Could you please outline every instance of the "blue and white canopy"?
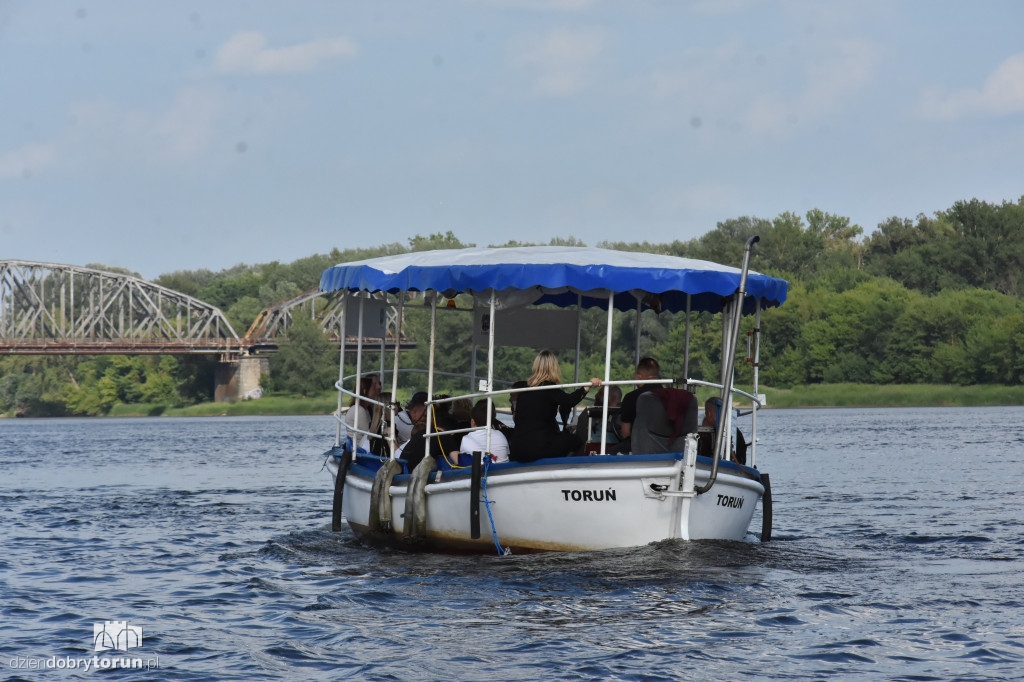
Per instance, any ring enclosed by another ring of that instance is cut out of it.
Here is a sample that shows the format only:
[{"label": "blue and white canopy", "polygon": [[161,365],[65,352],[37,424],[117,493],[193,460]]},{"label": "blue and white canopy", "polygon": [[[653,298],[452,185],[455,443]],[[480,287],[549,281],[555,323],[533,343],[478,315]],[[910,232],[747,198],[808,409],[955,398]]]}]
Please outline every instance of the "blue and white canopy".
[{"label": "blue and white canopy", "polygon": [[[658,310],[685,311],[687,293],[691,296],[691,310],[721,311],[723,298],[736,293],[742,273],[739,269],[706,261],[671,256],[585,247],[542,247],[474,248],[415,252],[339,264],[323,271],[319,289],[325,293],[342,290],[371,292],[436,291],[448,297],[461,293],[483,296],[495,291],[504,307],[534,303],[552,303],[565,306],[576,304],[581,294],[585,305],[605,305],[610,292],[615,294],[616,308],[635,309],[638,301]],[[788,286],[787,281],[750,271],[746,282],[747,300],[745,309],[753,309],[753,299],[759,299],[762,306],[778,306],[785,301]]]}]

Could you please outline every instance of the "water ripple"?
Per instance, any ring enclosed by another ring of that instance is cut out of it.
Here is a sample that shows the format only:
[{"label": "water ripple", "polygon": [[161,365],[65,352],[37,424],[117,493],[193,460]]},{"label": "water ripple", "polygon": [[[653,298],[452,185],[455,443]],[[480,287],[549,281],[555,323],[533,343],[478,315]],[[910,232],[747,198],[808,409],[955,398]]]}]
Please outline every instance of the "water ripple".
[{"label": "water ripple", "polygon": [[[49,420],[30,424],[0,419],[0,512],[5,548],[0,564],[4,619],[0,620],[0,664],[11,657],[90,656],[94,622],[120,619],[145,627],[144,651],[161,659],[151,679],[573,679],[664,680],[747,677],[789,679],[1005,679],[1018,677],[1024,658],[1018,561],[1024,558],[1023,522],[1000,505],[1024,470],[1024,459],[1012,455],[1021,438],[1022,410],[961,411],[840,410],[772,411],[763,417],[765,432],[800,447],[789,457],[767,457],[776,493],[774,542],[664,542],[627,550],[523,556],[452,557],[373,550],[356,543],[349,530],[329,532],[330,483],[319,469],[329,418],[169,420]],[[1000,457],[997,469],[956,466],[966,457]],[[62,450],[94,454],[69,471]],[[902,431],[901,423],[942,423],[942,429]],[[910,467],[891,477],[893,448]],[[980,430],[951,449],[939,446],[972,429]],[[288,449],[289,457],[273,457],[268,442]],[[764,452],[785,451],[766,441]]]}]

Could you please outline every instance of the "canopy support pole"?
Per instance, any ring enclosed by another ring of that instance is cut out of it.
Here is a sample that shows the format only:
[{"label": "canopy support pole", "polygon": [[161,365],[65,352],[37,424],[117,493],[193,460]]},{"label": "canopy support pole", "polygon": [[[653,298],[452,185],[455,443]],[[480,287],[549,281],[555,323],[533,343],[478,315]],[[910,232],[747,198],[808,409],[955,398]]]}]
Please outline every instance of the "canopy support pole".
[{"label": "canopy support pole", "polygon": [[686,300],[685,323],[684,358],[683,378],[689,381],[690,344],[691,338],[691,306],[692,302],[690,294],[686,294]]},{"label": "canopy support pole", "polygon": [[720,372],[719,383],[724,385],[726,381],[726,369],[728,353],[728,343],[729,345],[728,332],[731,320],[730,313],[730,303],[724,303],[722,311],[722,328],[721,333],[722,337],[721,342]]},{"label": "canopy support pole", "polygon": [[337,426],[336,440],[335,447],[341,447],[341,440],[342,420],[341,413],[343,406],[343,398],[344,394],[340,391],[343,387],[346,345],[346,317],[349,294],[348,290],[345,290],[342,296],[342,305],[340,313],[339,326],[340,347],[339,358],[338,399],[338,404],[336,416]]},{"label": "canopy support pole", "polygon": [[[752,354],[753,372],[753,388],[752,392],[755,396],[759,396],[759,364],[760,342],[761,316],[761,303],[758,299],[756,302],[755,325],[753,332],[753,342],[754,346]],[[757,418],[759,407],[758,403],[752,401],[752,413],[751,440],[749,448],[749,465],[756,468]]]},{"label": "canopy support pole", "polygon": [[614,298],[614,292],[609,292],[607,321],[606,330],[606,341],[604,371],[604,381],[602,407],[600,452],[602,455],[606,454],[607,426],[609,403],[609,391],[610,371],[612,336],[613,328]]},{"label": "canopy support pole", "polygon": [[[475,341],[475,331],[471,334],[472,342],[471,347],[470,370],[470,378],[469,393],[474,392],[477,381],[477,356],[479,347]],[[474,295],[472,302],[471,320],[475,320],[476,300]]]},{"label": "canopy support pole", "polygon": [[[379,365],[379,375],[382,385],[385,371],[386,361],[386,334],[387,326],[385,322],[383,333],[380,340],[379,349],[380,354]],[[387,306],[386,294],[383,295],[382,305]],[[372,416],[371,418],[371,425],[372,423]]]},{"label": "canopy support pole", "polygon": [[404,318],[404,312],[405,292],[399,292],[398,314],[395,325],[395,345],[393,363],[393,373],[392,382],[389,427],[389,447],[392,459],[397,458],[397,443],[395,431],[395,425],[397,410],[397,406],[399,369],[400,341],[402,333],[402,322]]},{"label": "canopy support pole", "polygon": [[[353,458],[358,448],[358,443],[363,436],[357,430],[364,428],[360,421],[361,411],[361,397],[363,342],[363,336],[364,330],[363,325],[365,296],[365,292],[360,294],[359,299],[359,314],[357,326],[357,352],[355,388],[355,399],[352,407],[356,409],[355,416],[353,422],[355,433],[351,435],[353,444]],[[369,423],[365,428],[369,428]]]},{"label": "canopy support pole", "polygon": [[436,333],[437,291],[434,291],[431,299],[430,334],[430,344],[428,364],[428,391],[426,429],[425,457],[432,457],[431,451],[431,440],[429,436],[433,433],[434,423],[434,381]]},{"label": "canopy support pole", "polygon": [[635,325],[635,353],[634,366],[638,365],[640,360],[641,321],[642,309],[642,299],[637,298],[637,303]]},{"label": "canopy support pole", "polygon": [[582,294],[577,294],[576,337],[575,355],[574,366],[574,383],[579,383],[579,370],[581,347],[582,308]]},{"label": "canopy support pole", "polygon": [[[492,288],[489,304],[488,358],[487,365],[487,406],[486,429],[486,448],[487,456],[492,451],[491,446],[493,403],[493,382],[495,334],[496,293]],[[480,463],[474,453],[474,476],[478,475],[477,471]]]}]

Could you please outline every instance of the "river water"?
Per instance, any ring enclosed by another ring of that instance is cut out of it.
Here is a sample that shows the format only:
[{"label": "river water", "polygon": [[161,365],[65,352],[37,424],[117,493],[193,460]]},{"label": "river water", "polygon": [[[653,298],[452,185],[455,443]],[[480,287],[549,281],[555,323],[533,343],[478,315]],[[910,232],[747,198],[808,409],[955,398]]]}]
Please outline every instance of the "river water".
[{"label": "river water", "polygon": [[[540,680],[545,679],[783,679],[990,680],[1024,678],[1024,502],[1018,492],[1024,479],[1024,408],[769,410],[760,414],[758,466],[772,475],[775,538],[769,543],[668,542],[626,550],[522,556],[453,557],[372,550],[329,528],[331,485],[321,454],[333,441],[332,417],[0,420],[0,679],[91,678],[101,666],[137,666],[119,674],[129,679],[245,680],[262,679]],[[114,623],[142,636],[141,646],[95,651],[95,635],[113,632]]]}]

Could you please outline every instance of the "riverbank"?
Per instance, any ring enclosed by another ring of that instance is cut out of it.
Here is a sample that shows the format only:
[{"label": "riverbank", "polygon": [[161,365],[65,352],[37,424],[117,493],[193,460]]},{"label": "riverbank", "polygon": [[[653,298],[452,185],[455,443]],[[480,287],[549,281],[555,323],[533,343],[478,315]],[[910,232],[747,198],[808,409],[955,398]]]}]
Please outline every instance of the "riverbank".
[{"label": "riverbank", "polygon": [[932,407],[955,406],[1015,406],[1024,405],[1024,386],[984,385],[965,386],[920,384],[897,385],[841,384],[817,384],[784,389],[762,388],[767,397],[767,407],[784,408],[829,407]]},{"label": "riverbank", "polygon": [[[784,389],[762,388],[767,397],[767,408],[856,407],[930,407],[953,406],[1003,406],[1024,405],[1024,386],[980,385],[973,386],[933,385],[819,384]],[[117,417],[140,416],[262,416],[330,414],[337,408],[337,394],[331,390],[320,395],[308,398],[285,396],[270,396],[259,399],[235,402],[205,403],[179,408],[142,404],[116,405],[108,416]],[[709,393],[705,388],[697,393],[701,403]]]},{"label": "riverbank", "polygon": [[288,396],[267,396],[259,399],[230,402],[210,402],[177,408],[148,404],[116,404],[107,416],[114,417],[156,416],[183,417],[214,416],[278,416],[330,414],[336,410],[338,397],[336,391],[329,391],[320,395],[307,398]]}]

